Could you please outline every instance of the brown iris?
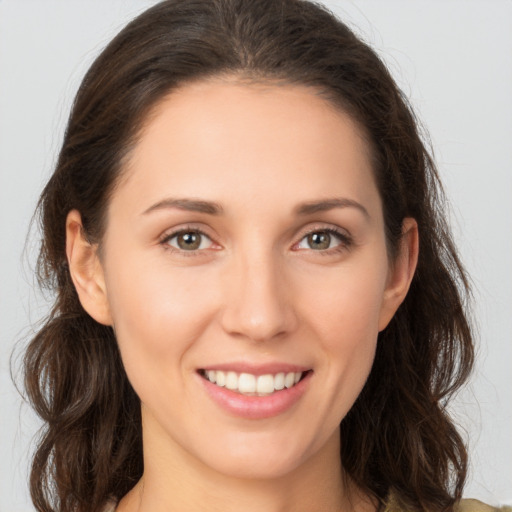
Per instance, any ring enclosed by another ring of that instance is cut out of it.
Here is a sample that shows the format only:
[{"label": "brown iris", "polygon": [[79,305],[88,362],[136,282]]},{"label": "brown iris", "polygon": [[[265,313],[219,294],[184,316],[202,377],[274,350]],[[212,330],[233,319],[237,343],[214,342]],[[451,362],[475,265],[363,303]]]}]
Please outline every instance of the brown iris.
[{"label": "brown iris", "polygon": [[185,232],[177,235],[176,238],[178,247],[183,250],[195,250],[199,248],[201,244],[201,234],[194,232]]},{"label": "brown iris", "polygon": [[321,231],[319,232],[310,233],[307,237],[307,241],[310,248],[318,250],[328,249],[330,245],[331,241],[331,235],[327,232]]}]

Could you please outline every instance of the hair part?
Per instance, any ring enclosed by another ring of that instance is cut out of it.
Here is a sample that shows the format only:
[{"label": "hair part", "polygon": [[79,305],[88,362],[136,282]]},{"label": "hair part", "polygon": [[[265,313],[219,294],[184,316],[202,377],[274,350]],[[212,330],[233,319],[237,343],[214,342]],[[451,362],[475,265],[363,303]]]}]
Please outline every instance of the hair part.
[{"label": "hair part", "polygon": [[153,108],[172,91],[193,81],[232,75],[242,81],[273,82],[311,86],[363,127],[371,151],[376,181],[382,200],[387,242],[392,254],[401,242],[403,218],[412,217],[419,223],[420,251],[417,269],[408,295],[387,328],[379,336],[375,362],[364,389],[341,425],[341,457],[344,468],[357,485],[383,503],[392,492],[407,510],[449,511],[461,496],[467,468],[467,449],[446,411],[447,400],[466,381],[473,362],[472,332],[465,313],[469,284],[443,217],[444,199],[434,162],[422,142],[412,110],[375,52],[322,6],[301,0],[168,0],[153,6],[126,26],[101,53],[85,76],[74,101],[56,168],[37,204],[43,237],[38,264],[41,285],[55,291],[55,304],[45,323],[27,348],[24,363],[26,390],[31,403],[45,424],[32,465],[30,485],[33,502],[40,512],[99,512],[108,498],[121,499],[143,474],[140,403],[125,374],[113,330],[94,321],[82,308],[70,277],[65,250],[65,220],[72,208],[80,211],[88,239],[100,244],[106,226],[108,204],[138,137]]}]

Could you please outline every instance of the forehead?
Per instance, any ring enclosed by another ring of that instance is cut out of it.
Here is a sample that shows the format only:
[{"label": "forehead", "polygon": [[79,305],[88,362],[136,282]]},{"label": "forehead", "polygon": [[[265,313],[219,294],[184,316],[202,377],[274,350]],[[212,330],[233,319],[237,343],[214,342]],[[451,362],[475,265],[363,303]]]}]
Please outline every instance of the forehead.
[{"label": "forehead", "polygon": [[[348,191],[363,198],[374,184],[369,147],[359,126],[352,118],[331,103],[314,88],[287,84],[261,83],[243,83],[232,80],[217,79],[189,84],[174,91],[161,101],[148,116],[126,166],[123,182],[137,193],[132,200],[137,202],[147,195],[159,195],[166,189],[175,196],[174,189],[189,197],[204,196],[212,200],[233,199],[233,190],[241,197],[258,196],[270,201],[272,184],[285,189],[288,196],[302,201],[306,186],[311,196],[328,196],[332,186],[342,178]],[[277,195],[276,199],[284,202],[284,197]]]},{"label": "forehead", "polygon": [[[239,136],[248,135],[256,139],[259,128],[263,125],[269,130],[276,128],[283,128],[287,123],[286,132],[314,140],[328,139],[327,134],[337,135],[332,125],[348,124],[353,136],[359,138],[359,149],[366,153],[370,151],[365,129],[341,107],[341,101],[336,101],[324,91],[316,87],[277,81],[254,81],[227,76],[188,83],[174,90],[155,105],[147,116],[139,135],[139,140],[152,136],[168,122],[175,123],[174,128],[181,131],[194,123],[194,135],[199,136],[206,132],[197,132],[198,124],[202,124],[210,136],[214,134],[210,128],[218,129],[236,125],[245,129]],[[173,128],[168,123],[165,129]]]}]

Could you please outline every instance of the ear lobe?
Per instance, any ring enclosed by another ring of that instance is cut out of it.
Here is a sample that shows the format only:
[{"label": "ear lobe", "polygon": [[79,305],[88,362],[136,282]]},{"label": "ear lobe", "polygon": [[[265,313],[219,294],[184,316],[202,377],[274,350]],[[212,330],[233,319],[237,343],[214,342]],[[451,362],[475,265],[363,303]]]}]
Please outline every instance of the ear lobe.
[{"label": "ear lobe", "polygon": [[66,253],[71,277],[82,305],[87,312],[98,322],[105,325],[112,325],[112,320],[107,295],[103,269],[97,253],[97,244],[92,244],[86,239],[80,213],[76,210],[71,210],[68,215],[66,221]]},{"label": "ear lobe", "polygon": [[384,294],[379,321],[379,332],[383,330],[387,326],[405,298],[408,291],[416,269],[419,250],[419,239],[418,228],[416,220],[412,218],[405,218],[402,225],[402,238],[400,243],[399,252],[395,260],[391,266],[387,284]]}]

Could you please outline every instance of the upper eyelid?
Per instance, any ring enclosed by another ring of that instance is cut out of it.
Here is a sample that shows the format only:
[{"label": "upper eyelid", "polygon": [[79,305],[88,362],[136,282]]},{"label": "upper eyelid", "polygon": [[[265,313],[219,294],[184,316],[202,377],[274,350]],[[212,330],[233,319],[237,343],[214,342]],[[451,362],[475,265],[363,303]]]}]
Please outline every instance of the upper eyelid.
[{"label": "upper eyelid", "polygon": [[165,241],[178,235],[183,233],[192,232],[196,232],[201,234],[205,236],[214,241],[214,237],[210,234],[204,228],[196,226],[191,224],[189,225],[185,225],[178,227],[165,230],[162,233],[158,238],[159,242]]},{"label": "upper eyelid", "polygon": [[327,223],[325,224],[320,224],[320,223],[312,226],[301,231],[301,233],[298,238],[298,240],[302,240],[302,238],[312,233],[325,231],[330,232],[337,234],[341,237],[348,238],[352,238],[351,234],[348,230],[332,224]]},{"label": "upper eyelid", "polygon": [[162,236],[158,240],[158,245],[163,247],[164,251],[169,251],[177,255],[184,257],[195,257],[204,256],[206,254],[206,249],[199,249],[185,250],[174,246],[169,243],[172,239],[184,233],[191,232],[195,232],[209,239],[211,244],[217,244],[213,238],[201,229],[197,228],[188,228],[182,228],[164,232]]},{"label": "upper eyelid", "polygon": [[[319,233],[326,232],[338,238],[340,242],[340,245],[346,245],[344,246],[352,245],[353,241],[352,236],[343,230],[332,228],[320,228],[318,229],[313,229],[303,234],[293,245],[294,246],[298,245],[307,237],[311,234],[315,233]],[[332,248],[319,251],[314,252],[323,252],[331,250]]]},{"label": "upper eyelid", "polygon": [[174,238],[182,234],[191,233],[197,233],[207,238],[213,242],[213,240],[211,236],[206,233],[202,231],[197,229],[190,230],[184,229],[186,230],[181,230],[169,233],[168,235],[164,235],[162,241],[166,241]]},{"label": "upper eyelid", "polygon": [[171,240],[172,240],[181,234],[192,232],[198,233],[208,239],[210,244],[218,244],[205,230],[196,227],[188,226],[175,228],[164,230],[156,239],[157,246],[160,246],[167,251],[184,254],[188,256],[204,252],[204,249],[196,250],[184,250],[171,244]]}]

